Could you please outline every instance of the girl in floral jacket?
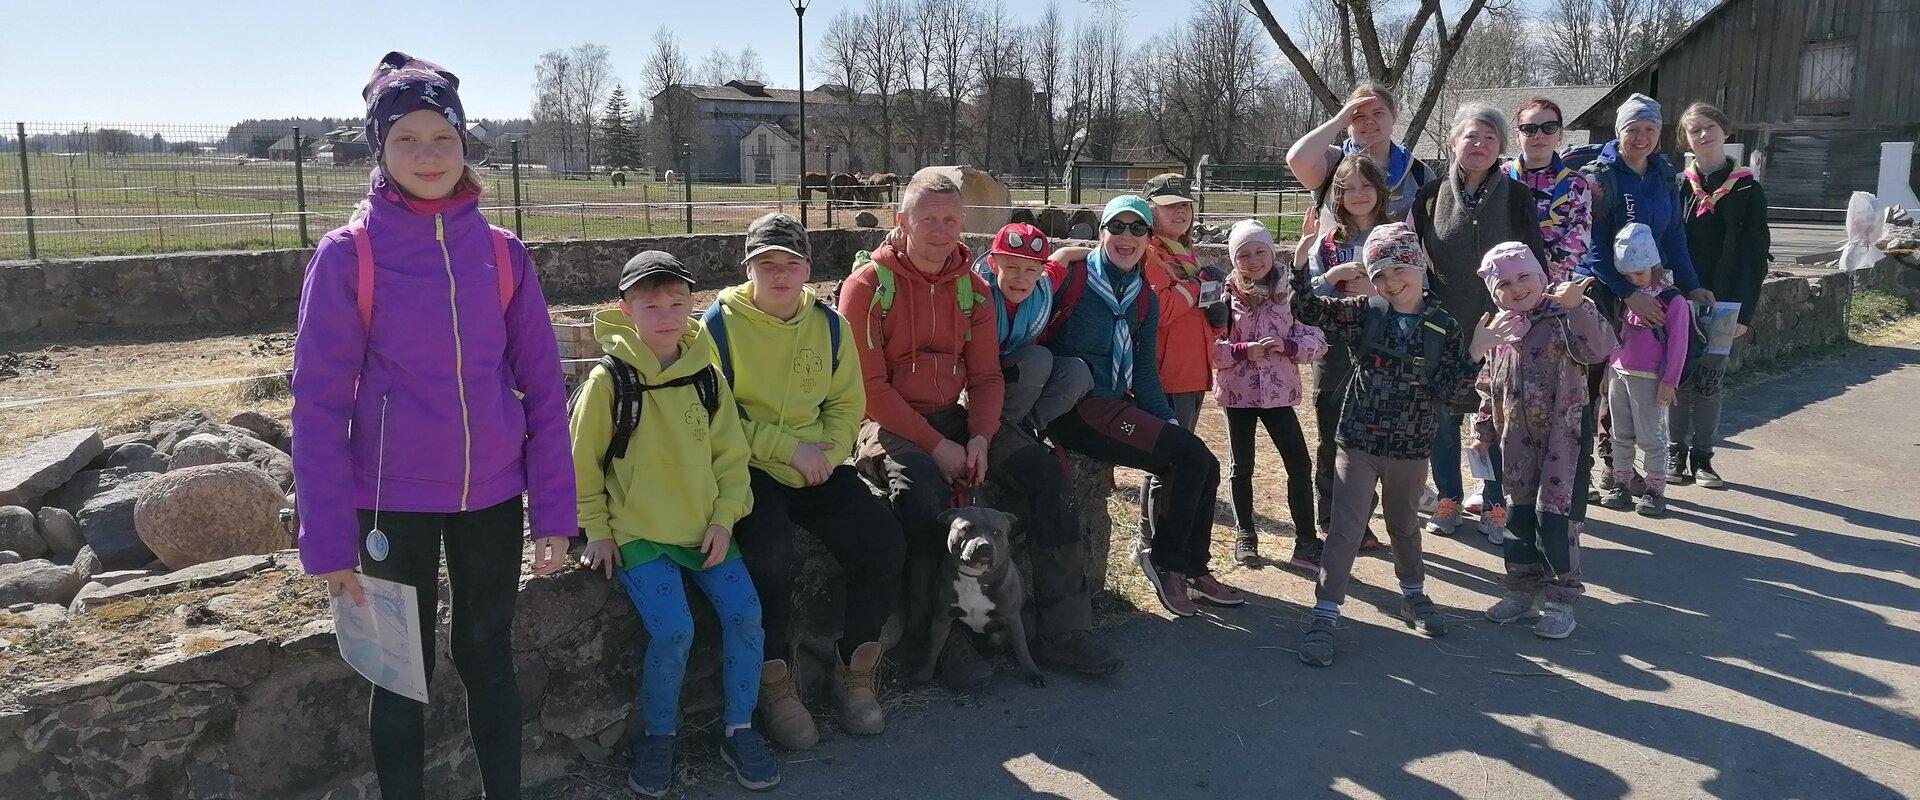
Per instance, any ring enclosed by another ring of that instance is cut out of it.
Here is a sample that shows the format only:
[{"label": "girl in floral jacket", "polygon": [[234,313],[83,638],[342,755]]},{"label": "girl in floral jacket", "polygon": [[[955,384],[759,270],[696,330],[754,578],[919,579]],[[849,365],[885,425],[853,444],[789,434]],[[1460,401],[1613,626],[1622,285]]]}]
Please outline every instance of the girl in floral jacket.
[{"label": "girl in floral jacket", "polygon": [[1484,256],[1479,272],[1499,309],[1490,326],[1500,341],[1489,352],[1479,388],[1483,401],[1475,422],[1475,450],[1484,453],[1497,443],[1504,458],[1502,478],[1512,501],[1504,550],[1507,595],[1485,613],[1496,624],[1539,616],[1533,632],[1545,638],[1565,638],[1575,627],[1570,604],[1581,592],[1578,539],[1584,516],[1595,420],[1586,395],[1587,365],[1605,361],[1617,344],[1611,327],[1584,293],[1591,279],[1548,286],[1544,267],[1527,245],[1511,242],[1496,245]]},{"label": "girl in floral jacket", "polygon": [[1328,345],[1319,329],[1296,322],[1289,307],[1290,283],[1275,268],[1275,245],[1271,233],[1255,220],[1244,220],[1234,225],[1227,243],[1234,267],[1228,283],[1233,318],[1212,347],[1212,363],[1218,373],[1213,396],[1226,415],[1231,454],[1230,484],[1237,531],[1235,560],[1246,565],[1258,559],[1252,503],[1255,424],[1263,425],[1280,454],[1288,474],[1288,501],[1296,538],[1291,564],[1305,568],[1317,568],[1321,545],[1315,533],[1311,460],[1294,407],[1303,400],[1299,365],[1311,363],[1325,353]]}]

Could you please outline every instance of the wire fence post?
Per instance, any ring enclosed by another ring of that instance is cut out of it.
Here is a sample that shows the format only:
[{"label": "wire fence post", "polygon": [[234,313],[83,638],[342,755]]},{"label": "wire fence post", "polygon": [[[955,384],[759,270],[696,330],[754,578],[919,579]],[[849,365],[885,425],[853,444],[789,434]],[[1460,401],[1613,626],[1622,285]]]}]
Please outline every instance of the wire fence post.
[{"label": "wire fence post", "polygon": [[522,216],[522,190],[520,166],[520,139],[515,139],[510,142],[511,173],[512,179],[514,215],[514,226],[516,237],[525,239]]},{"label": "wire fence post", "polygon": [[34,217],[27,140],[23,122],[17,122],[16,125],[24,210],[26,225],[29,258],[38,259],[37,236]]},{"label": "wire fence post", "polygon": [[1069,203],[1075,205],[1081,204],[1082,177],[1079,162],[1069,162],[1068,166],[1069,178]]},{"label": "wire fence post", "polygon": [[693,179],[692,169],[693,163],[691,142],[684,140],[681,144],[681,152],[683,168],[683,180],[685,204],[685,232],[689,234],[693,233]]},{"label": "wire fence post", "polygon": [[650,236],[655,232],[653,231],[652,208],[650,198],[650,186],[651,180],[640,183],[640,187],[642,191],[643,199],[642,211],[646,232]]},{"label": "wire fence post", "polygon": [[303,142],[299,126],[292,128],[296,205],[300,246],[304,248],[312,246],[308,227],[306,190],[304,182],[303,160]]}]

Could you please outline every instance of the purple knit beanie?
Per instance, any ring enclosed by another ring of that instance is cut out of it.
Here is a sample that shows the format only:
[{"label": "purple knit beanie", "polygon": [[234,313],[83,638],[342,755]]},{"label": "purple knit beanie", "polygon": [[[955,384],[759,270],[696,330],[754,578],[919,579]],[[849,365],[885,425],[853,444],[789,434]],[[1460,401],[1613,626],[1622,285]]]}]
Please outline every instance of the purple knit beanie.
[{"label": "purple knit beanie", "polygon": [[441,114],[460,135],[463,157],[465,152],[464,109],[457,93],[459,81],[455,75],[441,66],[394,50],[383,57],[362,93],[367,105],[365,127],[366,141],[376,162],[381,158],[389,125],[411,112],[422,109],[431,109]]}]

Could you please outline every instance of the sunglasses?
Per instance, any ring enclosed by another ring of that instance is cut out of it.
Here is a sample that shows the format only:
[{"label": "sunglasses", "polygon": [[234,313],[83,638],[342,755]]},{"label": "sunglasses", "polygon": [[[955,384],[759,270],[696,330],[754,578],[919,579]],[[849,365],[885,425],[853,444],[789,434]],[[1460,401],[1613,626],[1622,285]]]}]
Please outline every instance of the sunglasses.
[{"label": "sunglasses", "polygon": [[1552,135],[1559,132],[1563,126],[1561,121],[1555,120],[1542,123],[1528,123],[1516,125],[1517,129],[1524,135]]},{"label": "sunglasses", "polygon": [[1103,227],[1105,231],[1112,235],[1122,235],[1129,234],[1139,237],[1148,236],[1152,231],[1152,226],[1145,222],[1134,222],[1130,223],[1114,220],[1106,223]]}]

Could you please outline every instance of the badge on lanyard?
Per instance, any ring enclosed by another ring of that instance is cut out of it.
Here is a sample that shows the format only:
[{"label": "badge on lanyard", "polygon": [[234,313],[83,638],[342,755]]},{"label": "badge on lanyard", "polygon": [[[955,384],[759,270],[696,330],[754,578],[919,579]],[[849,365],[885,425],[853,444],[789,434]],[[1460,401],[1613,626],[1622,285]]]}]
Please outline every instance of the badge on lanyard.
[{"label": "badge on lanyard", "polygon": [[370,557],[376,561],[385,561],[390,551],[389,541],[385,533],[376,528],[369,531],[366,537],[365,544],[366,550]]}]

